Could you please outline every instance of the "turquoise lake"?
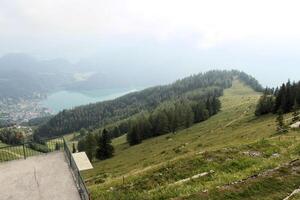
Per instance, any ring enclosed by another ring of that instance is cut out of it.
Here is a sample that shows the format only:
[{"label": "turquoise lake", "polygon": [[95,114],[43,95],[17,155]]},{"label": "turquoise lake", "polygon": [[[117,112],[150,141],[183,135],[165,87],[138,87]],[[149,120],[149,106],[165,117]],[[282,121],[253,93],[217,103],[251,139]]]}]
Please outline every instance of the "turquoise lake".
[{"label": "turquoise lake", "polygon": [[124,88],[122,89],[106,89],[96,90],[82,91],[80,92],[64,90],[53,93],[48,95],[46,99],[41,102],[41,105],[50,109],[52,113],[56,113],[64,109],[68,109],[73,108],[77,106],[108,100],[114,99],[123,95],[127,94],[131,92],[138,91],[138,89],[132,88]]}]

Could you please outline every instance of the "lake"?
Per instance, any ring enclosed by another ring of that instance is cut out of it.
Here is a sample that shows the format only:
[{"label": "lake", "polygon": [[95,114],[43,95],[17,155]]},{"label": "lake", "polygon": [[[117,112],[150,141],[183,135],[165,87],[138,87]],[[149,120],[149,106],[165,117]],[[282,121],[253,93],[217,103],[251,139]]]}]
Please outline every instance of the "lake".
[{"label": "lake", "polygon": [[78,106],[102,101],[114,99],[123,95],[127,94],[131,92],[137,91],[140,89],[130,88],[124,88],[120,89],[103,89],[99,90],[79,91],[81,92],[64,90],[56,92],[53,93],[48,95],[46,99],[41,102],[41,105],[50,109],[54,113],[56,113],[64,109],[69,109]]}]

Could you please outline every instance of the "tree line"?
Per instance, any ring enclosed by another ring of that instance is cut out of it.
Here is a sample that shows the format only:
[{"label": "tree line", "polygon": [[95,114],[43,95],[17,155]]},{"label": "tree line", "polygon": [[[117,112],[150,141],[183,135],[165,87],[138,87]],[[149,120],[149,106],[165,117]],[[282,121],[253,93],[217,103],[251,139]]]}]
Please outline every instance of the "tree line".
[{"label": "tree line", "polygon": [[196,102],[185,99],[180,100],[173,102],[169,102],[164,104],[160,106],[151,113],[142,113],[131,122],[130,129],[127,135],[127,140],[130,145],[140,144],[143,140],[149,138],[154,137],[168,133],[176,133],[177,130],[188,128],[195,123],[198,123],[206,120],[211,116],[215,114],[220,110],[221,104],[217,97],[213,96],[214,97],[209,97],[204,101],[200,101]]},{"label": "tree line", "polygon": [[270,88],[265,90],[264,94],[260,98],[256,108],[255,114],[258,116],[270,113],[284,113],[293,112],[291,111],[297,112],[299,108],[300,102],[300,81],[296,83],[296,82],[291,83],[289,80],[287,83],[284,83],[279,87],[275,89]]}]

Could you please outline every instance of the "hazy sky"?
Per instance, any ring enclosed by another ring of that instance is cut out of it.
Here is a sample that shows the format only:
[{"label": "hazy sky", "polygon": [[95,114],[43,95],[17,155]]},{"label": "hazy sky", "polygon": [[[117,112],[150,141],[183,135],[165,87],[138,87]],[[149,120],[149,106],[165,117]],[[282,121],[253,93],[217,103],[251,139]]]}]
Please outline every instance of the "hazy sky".
[{"label": "hazy sky", "polygon": [[[276,84],[288,78],[299,79],[296,72],[300,73],[300,28],[299,24],[300,14],[299,10],[300,6],[300,1],[277,0],[161,0],[0,0],[0,55],[13,52],[27,53],[42,58],[51,58],[60,57],[75,61],[85,58],[104,57],[118,58],[120,54],[127,55],[131,63],[137,59],[142,68],[144,62],[154,61],[153,67],[160,67],[160,65],[173,65],[173,69],[187,74],[211,68],[237,68],[253,74],[265,84]],[[273,71],[273,77],[266,79],[269,70]]]}]

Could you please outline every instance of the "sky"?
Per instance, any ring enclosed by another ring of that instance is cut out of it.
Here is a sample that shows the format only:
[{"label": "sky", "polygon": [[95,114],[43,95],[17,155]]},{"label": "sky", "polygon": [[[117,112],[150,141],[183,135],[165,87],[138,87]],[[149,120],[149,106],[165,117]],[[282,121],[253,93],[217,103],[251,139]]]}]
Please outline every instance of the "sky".
[{"label": "sky", "polygon": [[171,69],[177,72],[177,77],[210,69],[238,69],[246,71],[256,77],[265,85],[276,85],[288,79],[298,80],[297,73],[300,73],[300,28],[299,24],[300,14],[299,10],[300,2],[289,0],[167,0],[26,0],[0,0],[0,55],[19,52],[29,54],[41,59],[64,58],[74,62],[85,60],[107,60],[102,65],[109,65],[117,62],[122,63],[125,70],[128,65],[136,64],[142,69],[146,67],[154,70]]}]

